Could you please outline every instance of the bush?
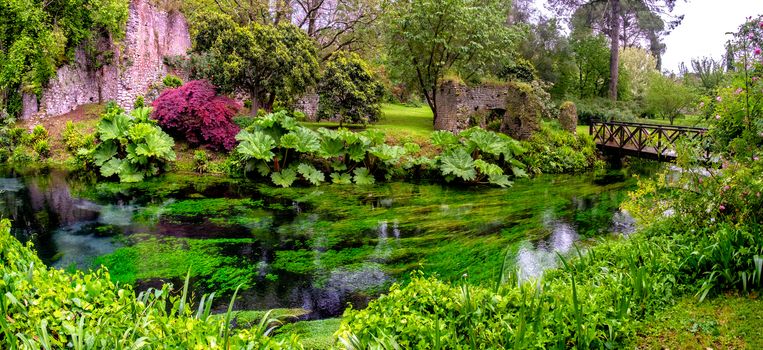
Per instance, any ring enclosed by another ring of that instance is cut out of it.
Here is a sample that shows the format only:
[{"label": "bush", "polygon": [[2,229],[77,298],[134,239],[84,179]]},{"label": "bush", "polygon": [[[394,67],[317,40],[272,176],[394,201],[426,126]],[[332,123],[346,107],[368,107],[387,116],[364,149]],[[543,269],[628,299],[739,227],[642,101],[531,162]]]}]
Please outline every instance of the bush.
[{"label": "bush", "polygon": [[161,126],[177,136],[184,137],[191,145],[198,146],[202,145],[216,150],[232,150],[236,145],[235,137],[239,130],[232,118],[236,115],[240,108],[238,104],[228,97],[217,95],[214,86],[205,81],[191,81],[178,88],[164,91],[153,103],[154,110],[153,117]]},{"label": "bush", "polygon": [[38,156],[42,159],[48,158],[50,155],[50,147],[48,142],[47,139],[41,139],[36,141],[33,147]]},{"label": "bush", "polygon": [[99,168],[101,175],[107,178],[118,176],[121,182],[138,182],[147,177],[154,176],[167,169],[177,156],[173,150],[174,140],[168,135],[149,118],[150,108],[141,108],[133,110],[131,115],[127,115],[121,108],[111,105],[102,116],[97,128],[97,137],[100,142],[95,148],[90,150],[80,149],[83,158],[88,159],[92,157],[94,165]]},{"label": "bush", "polygon": [[209,167],[209,161],[207,153],[203,150],[196,150],[194,153],[194,170],[201,174],[207,171]]},{"label": "bush", "polygon": [[383,94],[383,87],[375,79],[368,65],[357,54],[338,51],[332,55],[326,65],[322,79],[319,83],[318,90],[320,97],[318,115],[320,119],[333,119],[338,116],[341,123],[360,123],[364,124],[376,122],[380,116],[380,107],[379,103]]},{"label": "bush", "polygon": [[183,85],[183,80],[176,76],[171,74],[166,76],[165,76],[162,82],[165,87],[170,88],[177,88]]},{"label": "bush", "polygon": [[527,150],[518,157],[528,168],[531,173],[557,173],[578,172],[590,169],[594,166],[597,159],[597,150],[593,140],[588,134],[578,135],[562,130],[556,122],[543,122],[539,131],[534,134],[530,140],[523,142],[522,146]]}]

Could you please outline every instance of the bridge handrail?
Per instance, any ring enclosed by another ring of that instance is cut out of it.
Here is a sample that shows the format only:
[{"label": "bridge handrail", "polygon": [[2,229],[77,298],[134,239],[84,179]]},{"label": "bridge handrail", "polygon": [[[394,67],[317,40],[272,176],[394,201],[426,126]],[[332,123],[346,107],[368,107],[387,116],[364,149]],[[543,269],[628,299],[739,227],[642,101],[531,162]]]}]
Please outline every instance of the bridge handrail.
[{"label": "bridge handrail", "polygon": [[613,121],[591,120],[591,126],[594,126],[598,124],[617,125],[624,126],[647,127],[651,127],[660,128],[665,130],[676,131],[693,131],[703,133],[709,130],[706,128],[692,127],[669,125],[649,123],[640,123],[617,121]]}]

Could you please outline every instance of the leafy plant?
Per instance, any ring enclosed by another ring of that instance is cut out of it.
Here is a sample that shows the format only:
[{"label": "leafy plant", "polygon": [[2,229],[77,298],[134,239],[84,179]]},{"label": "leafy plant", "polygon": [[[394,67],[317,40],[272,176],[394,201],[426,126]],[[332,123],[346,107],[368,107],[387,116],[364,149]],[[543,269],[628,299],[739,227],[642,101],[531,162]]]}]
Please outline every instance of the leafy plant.
[{"label": "leafy plant", "polygon": [[170,88],[177,88],[183,85],[184,84],[182,79],[177,76],[170,74],[168,74],[163,78],[162,83],[165,87]]},{"label": "leafy plant", "polygon": [[92,155],[94,163],[100,170],[101,175],[105,177],[118,176],[121,182],[136,182],[141,181],[146,177],[154,176],[167,169],[177,156],[173,150],[174,140],[149,118],[150,109],[146,108],[134,109],[130,116],[119,107],[110,107],[102,116],[97,128],[97,137],[100,142],[97,147],[91,150],[81,149],[83,156]]},{"label": "leafy plant", "polygon": [[360,123],[364,124],[376,122],[380,116],[380,108],[379,103],[383,92],[382,87],[375,79],[367,63],[356,54],[343,51],[336,51],[329,59],[325,65],[323,75],[318,85],[319,103],[318,114],[320,118],[327,119],[339,118],[340,126],[344,123]]},{"label": "leafy plant", "polygon": [[191,81],[178,88],[166,90],[153,102],[154,111],[153,116],[162,127],[177,135],[182,136],[192,145],[197,146],[201,145],[216,149],[232,150],[236,146],[235,137],[239,129],[232,119],[237,113],[240,107],[236,102],[227,97],[216,94],[215,87],[206,81]]}]

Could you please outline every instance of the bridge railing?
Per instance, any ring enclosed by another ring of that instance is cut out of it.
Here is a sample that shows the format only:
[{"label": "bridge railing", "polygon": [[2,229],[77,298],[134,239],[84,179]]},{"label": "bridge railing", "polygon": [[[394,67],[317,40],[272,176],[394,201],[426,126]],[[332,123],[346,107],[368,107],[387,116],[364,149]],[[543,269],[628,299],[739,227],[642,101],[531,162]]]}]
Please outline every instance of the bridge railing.
[{"label": "bridge railing", "polygon": [[593,120],[589,127],[589,133],[600,148],[611,150],[617,150],[621,153],[659,159],[670,159],[675,158],[675,142],[682,138],[693,140],[702,137],[707,130],[703,128],[656,124],[612,121],[601,121]]}]

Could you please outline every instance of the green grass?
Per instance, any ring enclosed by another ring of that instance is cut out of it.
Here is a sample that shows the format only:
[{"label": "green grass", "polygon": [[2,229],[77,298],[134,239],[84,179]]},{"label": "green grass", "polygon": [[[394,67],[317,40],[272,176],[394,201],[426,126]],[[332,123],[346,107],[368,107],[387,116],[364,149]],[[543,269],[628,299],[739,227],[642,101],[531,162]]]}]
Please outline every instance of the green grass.
[{"label": "green grass", "polygon": [[297,334],[305,349],[331,349],[335,342],[334,334],[339,328],[341,322],[341,318],[328,319],[311,321],[302,321],[285,325],[279,329],[277,334],[275,335],[275,339],[286,338],[293,334]]},{"label": "green grass", "polygon": [[679,300],[675,306],[656,314],[655,319],[645,323],[645,327],[637,343],[639,349],[763,349],[763,335],[760,331],[763,327],[763,301],[749,297],[737,296],[722,296],[699,304],[696,298],[688,297]]},{"label": "green grass", "polygon": [[[388,136],[392,136],[398,138],[428,138],[433,131],[433,113],[427,105],[415,107],[397,104],[383,104],[381,110],[382,116],[380,121],[374,124],[369,126],[369,128],[385,131]],[[302,124],[310,128],[325,127],[329,128],[338,127],[339,123],[333,122],[307,122]],[[359,125],[350,125],[344,124],[349,128],[354,129],[363,127]]]}]

